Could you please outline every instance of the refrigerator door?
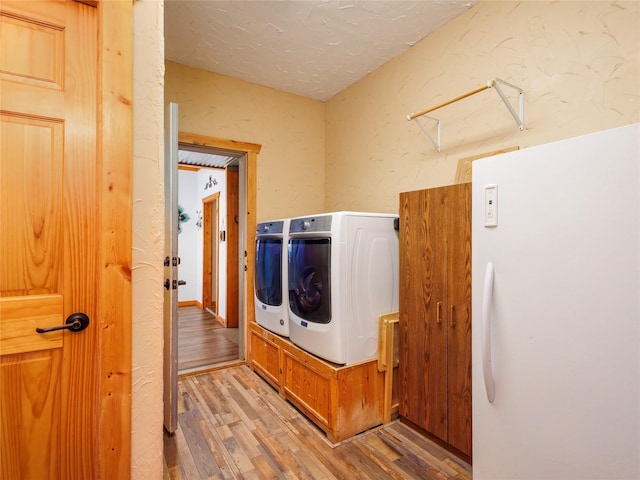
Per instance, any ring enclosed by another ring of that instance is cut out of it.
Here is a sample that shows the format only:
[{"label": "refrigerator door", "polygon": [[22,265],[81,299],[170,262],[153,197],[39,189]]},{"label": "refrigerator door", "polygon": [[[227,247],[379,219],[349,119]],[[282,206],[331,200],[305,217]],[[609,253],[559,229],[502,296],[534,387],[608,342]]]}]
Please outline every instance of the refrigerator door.
[{"label": "refrigerator door", "polygon": [[473,293],[473,480],[524,479],[640,479],[640,127],[636,124],[476,161],[473,165],[472,249]]}]

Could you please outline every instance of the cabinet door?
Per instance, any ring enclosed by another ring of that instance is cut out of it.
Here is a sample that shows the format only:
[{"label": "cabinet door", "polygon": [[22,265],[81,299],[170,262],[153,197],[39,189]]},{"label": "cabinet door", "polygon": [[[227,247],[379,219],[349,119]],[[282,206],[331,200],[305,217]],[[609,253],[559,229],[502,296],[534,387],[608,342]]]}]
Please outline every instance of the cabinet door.
[{"label": "cabinet door", "polygon": [[280,349],[276,344],[261,335],[259,330],[254,330],[253,325],[250,334],[250,351],[251,365],[260,370],[269,382],[276,388],[280,389],[280,367],[279,363]]},{"label": "cabinet door", "polygon": [[471,455],[471,198],[470,183],[448,187],[448,217],[447,238],[448,242],[447,255],[447,316],[448,324],[447,347],[448,397],[448,443],[465,454]]},{"label": "cabinet door", "polygon": [[441,214],[446,210],[446,195],[444,189],[432,189],[400,194],[400,288],[399,311],[400,333],[400,415],[446,441],[447,437],[447,349],[446,336],[447,332],[445,299],[446,291],[446,216]]}]

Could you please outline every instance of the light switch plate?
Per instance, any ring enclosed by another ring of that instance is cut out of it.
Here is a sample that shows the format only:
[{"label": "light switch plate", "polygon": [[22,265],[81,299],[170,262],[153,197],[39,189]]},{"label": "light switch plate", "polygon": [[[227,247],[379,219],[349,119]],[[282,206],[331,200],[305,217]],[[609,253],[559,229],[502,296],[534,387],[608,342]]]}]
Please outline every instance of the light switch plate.
[{"label": "light switch plate", "polygon": [[485,220],[484,227],[497,227],[498,223],[498,201],[497,184],[490,184],[484,186],[485,192]]}]

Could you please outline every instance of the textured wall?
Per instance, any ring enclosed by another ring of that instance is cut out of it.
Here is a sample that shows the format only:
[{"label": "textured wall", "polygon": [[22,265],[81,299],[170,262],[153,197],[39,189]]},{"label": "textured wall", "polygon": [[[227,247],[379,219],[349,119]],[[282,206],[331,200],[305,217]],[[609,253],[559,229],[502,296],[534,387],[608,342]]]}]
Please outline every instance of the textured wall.
[{"label": "textured wall", "polygon": [[164,151],[163,127],[164,109],[163,88],[164,64],[163,2],[154,0],[137,0],[133,7],[134,27],[133,150],[133,255],[132,292],[133,296],[132,359],[132,480],[162,479],[163,392],[162,361],[163,282],[164,214],[163,166]]},{"label": "textured wall", "polygon": [[[638,3],[570,2],[482,2],[325,104],[167,62],[166,100],[180,103],[180,130],[264,145],[258,161],[258,221],[324,210],[397,211],[398,192],[452,183],[458,159],[510,145],[528,146],[640,121],[638,104],[640,48]],[[162,175],[163,141],[163,1],[139,0],[134,4],[134,86],[133,367],[132,480],[162,478],[162,291],[163,196]],[[522,87],[526,91],[525,131],[521,133],[493,91],[485,92],[438,112],[443,122],[443,151],[439,155],[415,124],[406,121],[406,115],[479,86],[496,75]]]},{"label": "textured wall", "polygon": [[[329,101],[326,108],[325,210],[347,209],[389,212],[398,211],[398,193],[453,183],[458,159],[517,145],[521,148],[640,121],[639,104],[640,21],[637,2],[487,2],[483,1]],[[442,153],[438,153],[416,124],[406,120],[406,115],[435,105],[480,86],[493,77],[503,78],[525,90],[525,131],[521,132],[496,93],[489,90],[432,113],[442,121]]]},{"label": "textured wall", "polygon": [[263,145],[258,157],[257,202],[257,221],[322,211],[324,200],[324,167],[325,149],[324,126],[324,103],[281,92],[265,87],[196,69],[171,62],[166,62],[166,102],[176,102],[179,106],[179,129],[186,132]]}]

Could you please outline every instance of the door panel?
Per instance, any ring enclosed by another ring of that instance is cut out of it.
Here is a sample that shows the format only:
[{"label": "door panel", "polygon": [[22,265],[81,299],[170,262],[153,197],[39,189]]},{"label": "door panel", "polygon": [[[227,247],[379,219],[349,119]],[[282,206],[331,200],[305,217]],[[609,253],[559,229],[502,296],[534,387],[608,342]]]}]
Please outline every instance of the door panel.
[{"label": "door panel", "polygon": [[239,189],[238,184],[239,178],[238,171],[231,168],[226,168],[227,186],[227,283],[226,320],[226,327],[238,327],[239,323],[239,291],[238,287],[239,277],[239,245],[241,241],[239,234]]},{"label": "door panel", "polygon": [[[98,46],[97,9],[73,2],[3,2],[0,6],[1,37],[0,112],[1,155],[0,161],[0,311],[0,478],[22,479],[33,478],[64,479],[96,477],[98,378],[97,330],[96,326],[98,262],[98,225],[100,172],[96,161]],[[76,333],[61,331],[38,334],[34,329],[63,325],[67,316],[78,311],[88,314],[92,322],[86,330]]]},{"label": "door panel", "polygon": [[446,206],[446,195],[440,189],[433,189],[400,194],[401,217],[400,254],[400,311],[399,322],[401,339],[400,378],[400,415],[421,426],[440,438],[446,439],[447,430],[446,405],[447,399],[446,326],[446,238],[444,234],[446,227],[446,218],[433,212],[442,212]]},{"label": "door panel", "polygon": [[29,295],[58,292],[62,273],[60,261],[63,257],[62,219],[64,146],[64,123],[59,119],[34,119],[27,114],[11,113],[1,113],[0,118],[0,134],[3,139],[0,149],[2,165],[0,216],[12,226],[0,236],[2,251],[12,253],[3,257],[0,267],[0,295],[4,297],[11,295]]},{"label": "door panel", "polygon": [[163,322],[164,334],[163,370],[164,382],[164,426],[169,433],[174,433],[177,428],[177,408],[178,388],[177,384],[178,366],[178,261],[178,105],[170,102],[165,111],[165,157],[164,161],[165,195],[165,278]]},{"label": "door panel", "polygon": [[471,183],[466,183],[448,187],[450,208],[448,209],[449,215],[448,236],[449,240],[448,257],[448,318],[449,330],[447,338],[448,360],[448,443],[467,455],[471,455],[471,294]]}]

